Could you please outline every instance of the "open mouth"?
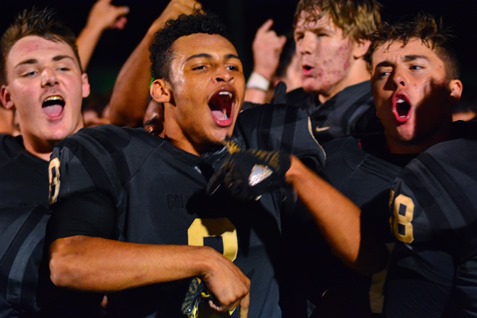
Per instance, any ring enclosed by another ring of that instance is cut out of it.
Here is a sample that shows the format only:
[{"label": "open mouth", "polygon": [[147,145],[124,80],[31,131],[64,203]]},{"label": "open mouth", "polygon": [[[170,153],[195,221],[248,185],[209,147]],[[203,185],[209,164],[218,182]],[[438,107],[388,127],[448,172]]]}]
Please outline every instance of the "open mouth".
[{"label": "open mouth", "polygon": [[218,125],[224,127],[232,125],[232,112],[234,101],[235,96],[234,92],[227,90],[220,90],[213,94],[213,95],[209,101],[209,107],[211,110],[212,116],[214,120]]},{"label": "open mouth", "polygon": [[50,96],[43,101],[42,108],[48,117],[54,118],[58,117],[62,114],[65,104],[65,102],[61,96],[57,95],[53,96]]},{"label": "open mouth", "polygon": [[411,105],[405,95],[396,95],[393,99],[393,112],[395,117],[398,122],[403,123],[407,121],[409,119],[410,115]]},{"label": "open mouth", "polygon": [[302,66],[302,71],[303,75],[307,76],[308,75],[310,74],[313,69],[313,67],[309,65],[306,65],[306,64]]}]

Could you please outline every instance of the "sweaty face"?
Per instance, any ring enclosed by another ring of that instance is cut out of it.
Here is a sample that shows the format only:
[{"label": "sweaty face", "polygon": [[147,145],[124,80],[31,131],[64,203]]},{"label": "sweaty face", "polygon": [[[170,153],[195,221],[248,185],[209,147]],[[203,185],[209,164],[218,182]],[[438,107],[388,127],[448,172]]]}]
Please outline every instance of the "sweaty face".
[{"label": "sweaty face", "polygon": [[328,15],[326,15],[317,20],[315,19],[310,20],[310,14],[305,12],[301,12],[294,31],[294,36],[296,43],[296,48],[301,60],[303,87],[305,91],[327,96],[331,97],[343,89],[348,86],[347,79],[347,75],[353,62],[353,44],[351,40],[344,37],[342,30],[336,26]]},{"label": "sweaty face", "polygon": [[173,45],[173,59],[171,63],[171,84],[172,89],[171,98],[165,105],[165,132],[168,138],[178,147],[194,154],[199,154],[217,147],[226,137],[232,134],[236,119],[243,101],[245,86],[242,64],[234,47],[228,40],[221,36],[200,33],[182,37],[175,41]]},{"label": "sweaty face", "polygon": [[7,85],[2,86],[2,96],[6,107],[16,109],[26,149],[36,155],[48,159],[54,143],[77,131],[83,124],[81,113],[82,99],[89,95],[89,86],[86,75],[82,74],[77,60],[71,47],[63,42],[53,42],[37,36],[27,36],[16,42],[8,54],[6,61]]},{"label": "sweaty face", "polygon": [[449,97],[451,93],[450,87],[452,82],[446,78],[446,71],[444,63],[438,56],[419,39],[412,39],[405,47],[401,42],[387,43],[377,49],[373,55],[373,64],[372,87],[377,114],[384,126],[388,143],[392,146],[410,146],[427,145],[450,124],[451,104]]}]

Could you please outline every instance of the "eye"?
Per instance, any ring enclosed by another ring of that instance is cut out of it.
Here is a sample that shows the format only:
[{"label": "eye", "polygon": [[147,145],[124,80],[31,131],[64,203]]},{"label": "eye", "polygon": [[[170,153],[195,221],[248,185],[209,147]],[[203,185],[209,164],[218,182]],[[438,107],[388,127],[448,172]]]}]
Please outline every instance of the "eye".
[{"label": "eye", "polygon": [[226,70],[233,71],[239,71],[240,69],[238,66],[234,65],[230,65],[226,67],[228,69]]},{"label": "eye", "polygon": [[294,36],[295,41],[298,41],[302,39],[303,37],[303,33],[295,33]]},{"label": "eye", "polygon": [[30,71],[23,73],[23,77],[34,77],[32,76],[36,75],[37,72],[35,71]]},{"label": "eye", "polygon": [[421,70],[425,68],[420,65],[411,65],[410,68],[412,70]]},{"label": "eye", "polygon": [[204,65],[196,65],[191,68],[194,71],[201,71],[206,69],[206,66]]},{"label": "eye", "polygon": [[377,69],[375,73],[375,77],[378,79],[381,79],[389,77],[391,73],[391,70],[387,69]]}]

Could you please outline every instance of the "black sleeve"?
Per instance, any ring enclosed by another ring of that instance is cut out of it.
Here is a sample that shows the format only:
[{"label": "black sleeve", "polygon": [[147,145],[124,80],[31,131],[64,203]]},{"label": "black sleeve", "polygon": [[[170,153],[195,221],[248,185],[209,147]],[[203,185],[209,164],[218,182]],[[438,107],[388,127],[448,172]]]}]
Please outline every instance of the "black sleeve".
[{"label": "black sleeve", "polygon": [[116,209],[113,202],[110,197],[98,191],[93,192],[86,192],[73,196],[64,199],[52,206],[53,212],[48,224],[47,233],[48,241],[52,243],[55,239],[77,235],[81,235],[106,238],[114,238],[115,229]]}]

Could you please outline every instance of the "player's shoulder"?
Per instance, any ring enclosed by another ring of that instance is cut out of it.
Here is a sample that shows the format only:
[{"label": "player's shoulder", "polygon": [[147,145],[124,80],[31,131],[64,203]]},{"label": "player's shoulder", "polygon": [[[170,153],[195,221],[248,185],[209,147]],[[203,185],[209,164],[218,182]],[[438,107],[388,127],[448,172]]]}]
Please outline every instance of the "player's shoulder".
[{"label": "player's shoulder", "polygon": [[114,125],[102,125],[100,126],[92,127],[80,129],[77,133],[71,135],[64,139],[65,140],[59,144],[62,145],[73,143],[79,143],[86,144],[95,142],[104,145],[110,144],[120,146],[128,143],[132,140],[142,141],[146,142],[155,139],[151,136],[143,129],[139,128],[119,127]]},{"label": "player's shoulder", "polygon": [[142,168],[145,161],[157,148],[163,139],[150,135],[142,129],[117,127],[112,125],[107,125],[82,129],[75,134],[70,136],[53,149],[49,166],[50,184],[50,200],[55,201],[58,196],[65,196],[75,192],[90,190],[94,188],[117,193],[135,172]]},{"label": "player's shoulder", "polygon": [[163,139],[151,135],[141,128],[136,128],[120,127],[112,125],[104,125],[95,127],[81,129],[76,133],[66,138],[56,146],[53,152],[54,156],[60,153],[69,151],[79,157],[89,154],[93,154],[99,157],[113,157],[115,153],[120,153],[124,156],[137,156],[152,151],[159,143],[163,142]]},{"label": "player's shoulder", "polygon": [[20,153],[25,151],[22,140],[22,136],[16,136],[16,137],[6,134],[0,134],[0,163],[6,161],[10,160],[13,158],[17,157]]},{"label": "player's shoulder", "polygon": [[477,180],[477,171],[475,171],[475,163],[477,159],[477,139],[462,138],[458,138],[445,141],[432,146],[422,153],[409,163],[403,173],[412,172],[418,174],[422,174],[425,178],[439,175],[445,173],[457,182],[461,179],[459,177],[460,172],[468,174]]}]

